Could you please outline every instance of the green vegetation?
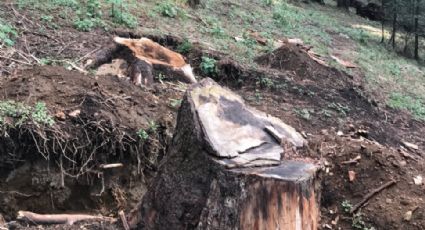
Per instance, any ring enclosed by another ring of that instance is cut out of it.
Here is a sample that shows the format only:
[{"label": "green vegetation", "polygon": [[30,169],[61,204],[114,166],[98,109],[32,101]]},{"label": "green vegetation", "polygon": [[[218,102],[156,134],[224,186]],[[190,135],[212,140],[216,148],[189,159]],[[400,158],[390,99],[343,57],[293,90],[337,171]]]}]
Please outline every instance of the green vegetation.
[{"label": "green vegetation", "polygon": [[312,119],[312,115],[314,112],[314,110],[312,109],[302,108],[304,109],[294,109],[295,114],[296,114],[302,118],[306,120],[310,120]]},{"label": "green vegetation", "polygon": [[396,109],[402,109],[410,111],[415,118],[425,120],[425,103],[423,100],[419,99],[409,96],[398,93],[392,93],[388,102],[389,106]]},{"label": "green vegetation", "polygon": [[203,56],[205,57],[202,57],[202,61],[200,65],[200,67],[203,73],[207,75],[213,76],[216,75],[218,70],[217,69],[216,63],[217,61],[215,59],[207,57]]},{"label": "green vegetation", "polygon": [[43,125],[52,126],[54,123],[53,117],[49,115],[48,111],[44,102],[37,102],[34,107],[29,106],[19,102],[11,101],[0,101],[0,123],[2,127],[10,127],[8,126],[14,127],[19,126],[26,123],[31,123],[39,125]]},{"label": "green vegetation", "polygon": [[163,16],[173,18],[177,17],[181,11],[175,3],[171,1],[165,1],[160,3],[159,3],[156,7],[155,11],[159,13]]},{"label": "green vegetation", "polygon": [[149,139],[149,134],[143,129],[139,129],[137,133],[138,137],[143,141],[145,141]]},{"label": "green vegetation", "polygon": [[346,200],[344,200],[341,204],[342,211],[345,213],[350,213],[350,212],[353,207],[353,206],[350,201]]},{"label": "green vegetation", "polygon": [[364,230],[377,230],[373,227],[367,227],[366,223],[363,221],[362,214],[360,213],[358,213],[354,215],[352,221],[352,225],[353,229]]},{"label": "green vegetation", "polygon": [[17,33],[14,27],[9,24],[2,19],[0,17],[0,45],[3,43],[8,46],[12,46],[16,43],[15,42],[14,40],[17,35]]},{"label": "green vegetation", "polygon": [[181,53],[184,54],[185,54],[189,53],[192,49],[193,48],[192,45],[188,39],[184,39],[182,43],[178,45],[176,50]]}]

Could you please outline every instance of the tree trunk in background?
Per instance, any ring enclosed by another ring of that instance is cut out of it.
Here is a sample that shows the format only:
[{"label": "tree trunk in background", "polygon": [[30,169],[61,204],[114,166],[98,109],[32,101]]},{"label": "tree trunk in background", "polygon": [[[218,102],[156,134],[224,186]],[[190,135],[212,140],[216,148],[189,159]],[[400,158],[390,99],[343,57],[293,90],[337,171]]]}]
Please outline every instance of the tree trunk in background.
[{"label": "tree trunk in background", "polygon": [[195,8],[200,4],[200,0],[188,0],[189,5],[194,8]]},{"label": "tree trunk in background", "polygon": [[415,15],[414,29],[415,37],[414,58],[417,60],[419,59],[419,14],[420,0],[416,0]]},{"label": "tree trunk in background", "polygon": [[395,6],[394,7],[393,20],[392,27],[392,31],[391,40],[390,40],[392,44],[393,49],[395,49],[396,46],[395,42],[396,38],[397,26],[397,10]]},{"label": "tree trunk in background", "polygon": [[[302,160],[285,160],[295,148],[305,145],[306,141],[295,130],[278,119],[246,106],[241,98],[229,90],[221,87],[210,79],[206,79],[189,87],[179,111],[175,133],[166,158],[162,162],[158,173],[138,209],[136,213],[131,215],[138,223],[138,229],[154,229],[159,230],[178,229],[207,229],[211,230],[228,229],[249,229],[314,230],[318,228],[320,185],[317,175],[317,166]],[[286,148],[287,143],[292,147]]]},{"label": "tree trunk in background", "polygon": [[385,27],[384,29],[385,23],[385,18],[386,14],[385,16],[384,4],[384,0],[381,0],[381,6],[383,10],[384,14],[383,18],[382,16],[381,25],[381,43],[384,43],[385,39]]},{"label": "tree trunk in background", "polygon": [[346,9],[348,11],[349,9],[349,4],[350,6],[349,1],[350,0],[337,0],[337,7],[340,7]]}]

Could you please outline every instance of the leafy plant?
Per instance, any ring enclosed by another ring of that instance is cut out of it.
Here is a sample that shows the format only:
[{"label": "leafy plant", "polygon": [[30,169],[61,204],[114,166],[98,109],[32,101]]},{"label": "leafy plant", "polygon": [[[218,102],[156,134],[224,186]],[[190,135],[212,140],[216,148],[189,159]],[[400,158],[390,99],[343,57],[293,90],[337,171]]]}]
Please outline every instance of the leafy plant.
[{"label": "leafy plant", "polygon": [[189,53],[192,49],[192,45],[189,41],[188,39],[184,39],[182,43],[177,46],[177,51],[181,53],[185,54]]},{"label": "leafy plant", "polygon": [[353,206],[350,201],[346,200],[344,200],[341,204],[342,210],[346,213],[350,213],[351,210]]},{"label": "leafy plant", "polygon": [[201,61],[200,67],[203,73],[209,75],[216,75],[218,72],[216,64],[217,62],[215,59],[204,56],[202,58],[202,63]]},{"label": "leafy plant", "polygon": [[358,213],[354,215],[352,221],[352,226],[354,229],[363,230],[377,230],[373,227],[367,227],[366,223],[363,221],[362,214],[360,213]]},{"label": "leafy plant", "polygon": [[109,3],[111,3],[111,16],[113,20],[113,22],[123,25],[130,28],[134,28],[138,25],[137,19],[135,16],[130,13],[128,13],[128,4],[122,0],[108,0]]},{"label": "leafy plant", "polygon": [[150,131],[154,133],[156,133],[159,127],[159,125],[154,121],[152,120],[148,122],[149,130]]},{"label": "leafy plant", "polygon": [[0,19],[0,43],[3,43],[8,46],[13,46],[15,43],[14,39],[17,37],[17,33],[14,27]]},{"label": "leafy plant", "polygon": [[144,141],[148,140],[149,136],[147,132],[143,129],[139,129],[137,133],[138,137],[142,140]]},{"label": "leafy plant", "polygon": [[37,102],[34,107],[32,114],[32,117],[34,121],[40,124],[44,124],[50,126],[52,126],[54,123],[53,117],[49,115],[47,110],[46,105],[44,102]]},{"label": "leafy plant", "polygon": [[96,20],[92,18],[85,18],[81,19],[77,19],[74,23],[75,28],[81,31],[89,31],[97,25],[97,20]]}]

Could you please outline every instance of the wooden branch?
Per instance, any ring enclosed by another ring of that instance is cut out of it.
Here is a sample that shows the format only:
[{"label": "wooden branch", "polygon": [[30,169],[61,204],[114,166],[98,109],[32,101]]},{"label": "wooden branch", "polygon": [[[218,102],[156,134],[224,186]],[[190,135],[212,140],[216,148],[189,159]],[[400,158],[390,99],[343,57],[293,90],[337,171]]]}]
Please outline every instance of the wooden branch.
[{"label": "wooden branch", "polygon": [[121,167],[125,166],[121,163],[114,163],[112,164],[104,164],[100,165],[100,168],[104,169],[115,168]]},{"label": "wooden branch", "polygon": [[355,212],[361,207],[370,199],[374,196],[376,195],[385,189],[397,183],[396,181],[392,179],[392,180],[371,191],[370,193],[366,194],[362,200],[360,202],[353,206],[353,207],[350,212],[351,214]]},{"label": "wooden branch", "polygon": [[18,211],[17,219],[20,220],[25,221],[36,224],[66,224],[71,225],[76,222],[80,221],[89,220],[99,220],[111,222],[115,222],[116,220],[115,218],[100,216],[89,215],[83,214],[39,214],[27,211]]},{"label": "wooden branch", "polygon": [[124,212],[125,211],[120,210],[118,213],[119,216],[122,222],[123,226],[125,230],[130,230],[130,228],[125,215]]}]

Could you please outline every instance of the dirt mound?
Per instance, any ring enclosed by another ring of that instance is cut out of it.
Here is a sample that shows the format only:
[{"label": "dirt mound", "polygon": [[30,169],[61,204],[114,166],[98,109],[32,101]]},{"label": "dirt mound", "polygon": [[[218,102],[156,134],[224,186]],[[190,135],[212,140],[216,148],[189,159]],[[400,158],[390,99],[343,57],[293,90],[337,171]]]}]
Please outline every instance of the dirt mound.
[{"label": "dirt mound", "polygon": [[[176,109],[169,103],[173,99],[178,100],[182,95],[182,89],[174,89],[171,84],[158,84],[152,89],[142,89],[127,81],[112,76],[93,77],[82,75],[77,72],[68,71],[61,67],[40,67],[22,71],[16,76],[0,81],[0,100],[7,103],[8,107],[3,103],[0,109],[2,121],[0,143],[0,205],[0,211],[8,220],[12,219],[18,209],[44,213],[55,213],[63,211],[100,213],[105,215],[116,214],[117,209],[129,209],[146,191],[146,183],[154,173],[157,163],[165,153],[166,144],[170,139],[173,131]],[[103,164],[122,163],[123,167],[104,169]],[[28,112],[23,113],[19,107],[27,108]]]},{"label": "dirt mound", "polygon": [[319,81],[326,84],[326,85],[340,87],[344,85],[344,79],[343,81],[344,74],[337,70],[323,65],[315,61],[308,55],[306,51],[299,46],[294,44],[284,44],[279,48],[270,53],[258,57],[254,60],[259,64],[267,68],[278,69],[276,70],[294,72],[295,80],[307,82],[312,81]]}]

